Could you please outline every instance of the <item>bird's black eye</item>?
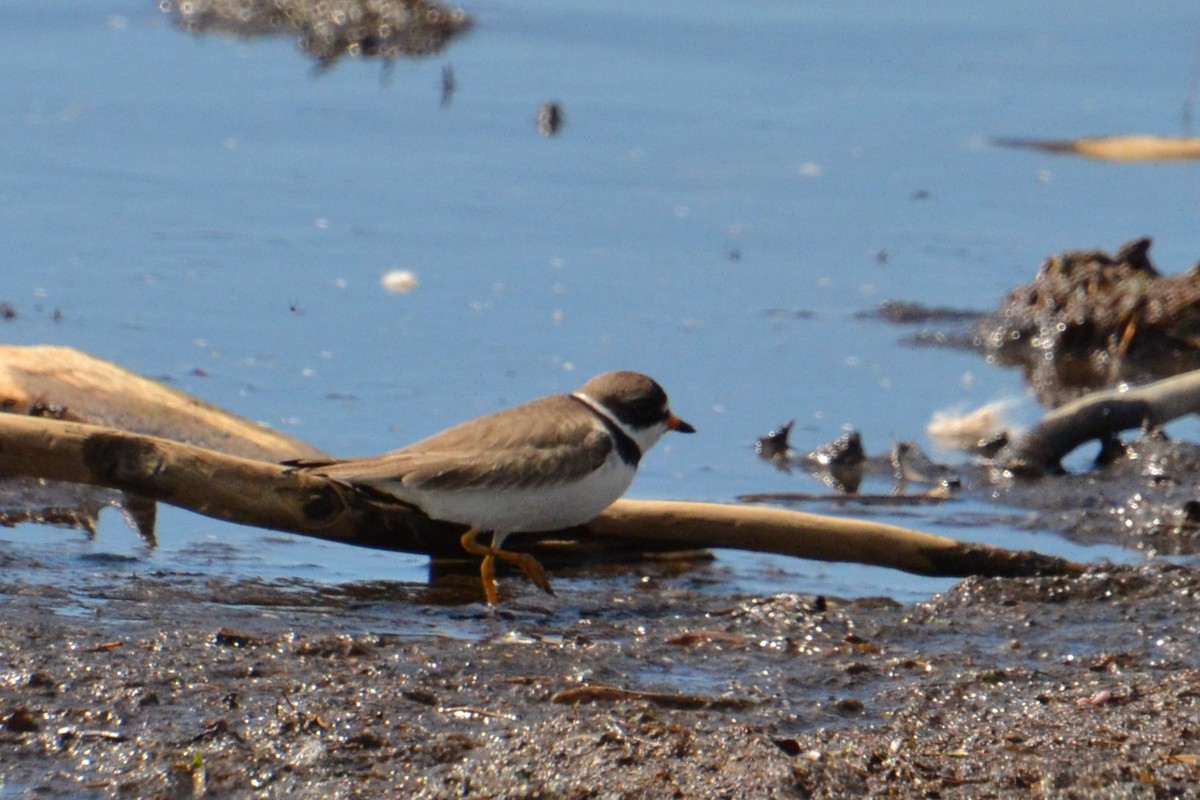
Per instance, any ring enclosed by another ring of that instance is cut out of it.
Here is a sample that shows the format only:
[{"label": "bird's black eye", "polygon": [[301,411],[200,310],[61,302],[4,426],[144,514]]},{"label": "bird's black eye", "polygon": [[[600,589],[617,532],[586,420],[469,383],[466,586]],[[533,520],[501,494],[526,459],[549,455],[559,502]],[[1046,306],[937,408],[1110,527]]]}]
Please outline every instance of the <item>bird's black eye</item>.
[{"label": "bird's black eye", "polygon": [[649,397],[628,404],[620,415],[622,422],[636,429],[644,429],[664,421],[667,416],[666,404],[661,398]]}]

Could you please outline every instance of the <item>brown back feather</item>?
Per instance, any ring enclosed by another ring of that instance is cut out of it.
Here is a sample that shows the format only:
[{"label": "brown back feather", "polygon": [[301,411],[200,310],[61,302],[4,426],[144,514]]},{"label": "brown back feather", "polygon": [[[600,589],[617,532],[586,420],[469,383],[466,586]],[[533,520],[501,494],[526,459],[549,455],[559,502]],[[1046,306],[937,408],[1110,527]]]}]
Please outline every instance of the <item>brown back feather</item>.
[{"label": "brown back feather", "polygon": [[302,463],[299,467],[346,483],[375,485],[400,483],[411,488],[444,489],[535,487],[552,483],[581,479],[602,464],[612,450],[612,440],[598,427],[593,413],[569,395],[556,395],[471,420],[399,449],[374,457],[336,461],[328,464]]}]

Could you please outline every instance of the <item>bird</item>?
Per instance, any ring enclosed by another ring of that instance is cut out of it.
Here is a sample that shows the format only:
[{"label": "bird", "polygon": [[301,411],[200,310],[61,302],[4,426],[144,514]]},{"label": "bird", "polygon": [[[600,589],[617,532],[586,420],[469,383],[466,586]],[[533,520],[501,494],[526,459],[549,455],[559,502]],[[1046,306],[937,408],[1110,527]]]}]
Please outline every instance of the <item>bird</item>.
[{"label": "bird", "polygon": [[[672,413],[666,392],[654,379],[634,371],[609,371],[593,377],[572,393],[551,395],[467,421],[401,448],[371,457],[340,460],[293,460],[284,465],[377,494],[382,493],[419,509],[431,519],[469,526],[460,541],[467,554],[482,556],[481,575],[486,602],[494,607],[499,601],[494,572],[497,559],[517,565],[538,587],[553,594],[544,569],[532,555],[503,550],[504,539],[510,533],[560,530],[590,521],[629,489],[642,456],[668,432],[695,433],[695,428]],[[477,541],[481,533],[491,533],[490,546]]]}]

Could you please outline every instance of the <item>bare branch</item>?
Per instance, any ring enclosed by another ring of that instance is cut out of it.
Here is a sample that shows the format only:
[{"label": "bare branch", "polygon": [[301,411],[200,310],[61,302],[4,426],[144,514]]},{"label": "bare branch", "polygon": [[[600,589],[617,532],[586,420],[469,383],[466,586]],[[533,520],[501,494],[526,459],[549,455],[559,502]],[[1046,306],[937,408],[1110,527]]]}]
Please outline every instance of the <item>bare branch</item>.
[{"label": "bare branch", "polygon": [[1077,447],[1088,441],[1113,436],[1122,431],[1146,426],[1157,427],[1179,417],[1200,412],[1200,369],[1132,389],[1097,392],[1067,404],[1047,414],[1033,427],[1002,453],[1002,459],[1011,469],[1057,471],[1062,458]]}]

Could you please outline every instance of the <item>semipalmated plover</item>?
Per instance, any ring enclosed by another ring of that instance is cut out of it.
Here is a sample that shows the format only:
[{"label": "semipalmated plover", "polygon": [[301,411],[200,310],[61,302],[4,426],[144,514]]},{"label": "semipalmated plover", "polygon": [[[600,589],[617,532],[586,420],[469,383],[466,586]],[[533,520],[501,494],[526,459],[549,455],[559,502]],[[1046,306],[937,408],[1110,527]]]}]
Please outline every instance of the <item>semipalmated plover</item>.
[{"label": "semipalmated plover", "polygon": [[[652,378],[634,372],[617,371],[595,376],[574,393],[549,396],[459,424],[406,447],[374,457],[323,462],[297,461],[288,464],[348,484],[387,494],[418,508],[432,519],[469,525],[461,544],[470,554],[483,556],[481,572],[488,604],[498,602],[493,569],[497,558],[516,564],[542,589],[551,591],[543,567],[531,556],[501,549],[506,533],[557,530],[586,523],[622,495],[631,484],[641,457],[669,430],[692,433],[694,428],[671,413],[666,393]],[[491,546],[479,544],[477,534],[492,532]]]}]

